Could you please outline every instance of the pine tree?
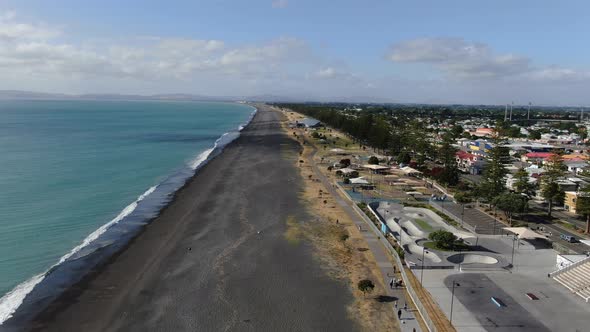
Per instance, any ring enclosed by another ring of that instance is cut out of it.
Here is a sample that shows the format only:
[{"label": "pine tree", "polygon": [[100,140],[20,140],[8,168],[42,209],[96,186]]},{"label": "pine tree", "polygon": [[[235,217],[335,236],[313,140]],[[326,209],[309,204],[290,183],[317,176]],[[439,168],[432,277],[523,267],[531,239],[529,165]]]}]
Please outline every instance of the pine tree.
[{"label": "pine tree", "polygon": [[480,195],[488,201],[493,203],[493,200],[506,190],[505,186],[506,182],[505,176],[509,173],[504,165],[508,157],[508,149],[501,145],[500,141],[496,140],[494,147],[489,150],[489,160],[485,167],[481,182],[479,188],[478,187]]},{"label": "pine tree", "polygon": [[532,197],[535,193],[535,185],[529,181],[529,174],[524,168],[520,168],[515,174],[514,177],[515,181],[513,186],[516,193],[523,194],[527,196],[528,198]]},{"label": "pine tree", "polygon": [[545,162],[544,167],[545,171],[541,177],[541,191],[543,198],[548,202],[548,216],[551,216],[553,205],[555,203],[562,203],[565,197],[565,193],[560,187],[557,181],[565,175],[565,171],[566,167],[560,154],[555,153]]}]

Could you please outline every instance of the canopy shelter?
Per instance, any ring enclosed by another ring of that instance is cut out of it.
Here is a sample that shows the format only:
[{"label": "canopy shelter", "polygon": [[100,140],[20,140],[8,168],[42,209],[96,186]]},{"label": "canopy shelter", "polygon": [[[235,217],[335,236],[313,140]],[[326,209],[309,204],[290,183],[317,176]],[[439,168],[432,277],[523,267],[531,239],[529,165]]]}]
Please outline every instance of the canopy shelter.
[{"label": "canopy shelter", "polygon": [[519,239],[533,239],[538,238],[547,239],[547,237],[543,235],[533,231],[528,228],[524,227],[504,227],[503,229],[509,232],[513,233],[517,235]]},{"label": "canopy shelter", "polygon": [[365,179],[362,177],[358,177],[360,178],[351,178],[350,181],[351,184],[360,185],[366,185],[370,183]]},{"label": "canopy shelter", "polygon": [[332,148],[334,149],[330,149],[330,152],[338,154],[348,154],[348,152],[343,149],[339,148]]},{"label": "canopy shelter", "polygon": [[411,167],[407,166],[406,167],[402,167],[401,170],[402,170],[404,174],[409,175],[418,175],[423,173]]},{"label": "canopy shelter", "polygon": [[336,171],[337,173],[340,172],[344,175],[346,175],[350,174],[354,172],[358,172],[356,170],[349,168],[341,168],[343,169],[339,169]]},{"label": "canopy shelter", "polygon": [[384,170],[388,170],[391,168],[388,166],[376,165],[370,164],[366,164],[361,167],[366,168],[375,171]]}]

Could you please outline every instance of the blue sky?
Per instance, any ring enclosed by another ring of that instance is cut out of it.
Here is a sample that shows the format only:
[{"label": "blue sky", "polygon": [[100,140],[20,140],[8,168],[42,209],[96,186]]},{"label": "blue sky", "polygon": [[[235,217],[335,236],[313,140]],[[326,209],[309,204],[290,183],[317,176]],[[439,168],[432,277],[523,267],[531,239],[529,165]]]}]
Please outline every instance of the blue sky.
[{"label": "blue sky", "polygon": [[71,93],[190,93],[208,95],[245,95],[272,94],[310,100],[353,99],[406,102],[523,103],[573,105],[589,105],[586,89],[590,81],[589,48],[587,44],[589,2],[581,1],[556,2],[552,1],[411,1],[352,0],[310,1],[305,0],[193,1],[0,1],[0,76],[0,88]]}]

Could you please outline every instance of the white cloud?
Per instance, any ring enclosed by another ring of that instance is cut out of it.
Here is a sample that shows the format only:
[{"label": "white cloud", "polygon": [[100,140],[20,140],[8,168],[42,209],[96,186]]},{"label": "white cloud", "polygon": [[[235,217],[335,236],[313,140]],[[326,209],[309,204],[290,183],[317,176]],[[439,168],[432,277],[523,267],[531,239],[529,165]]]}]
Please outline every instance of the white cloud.
[{"label": "white cloud", "polygon": [[229,46],[219,40],[203,40],[179,38],[142,37],[137,39],[140,45],[117,45],[83,46],[53,41],[53,37],[57,36],[59,29],[52,27],[17,22],[15,12],[8,12],[0,15],[0,74],[5,71],[39,75],[45,73],[50,73],[67,77],[77,76],[102,77],[126,77],[140,79],[156,79],[167,78],[188,79],[204,71],[212,71],[232,75],[262,75],[282,63],[304,63],[314,59],[306,42],[292,38],[280,38],[256,45],[237,45]]},{"label": "white cloud", "polygon": [[60,34],[60,30],[54,27],[50,27],[43,24],[36,24],[20,23],[15,21],[16,15],[15,11],[9,11],[5,12],[0,12],[0,41],[4,40],[21,39],[42,39],[42,40],[54,38]]},{"label": "white cloud", "polygon": [[272,8],[285,8],[289,5],[288,0],[276,0],[272,2]]},{"label": "white cloud", "polygon": [[469,78],[479,78],[502,77],[522,74],[531,71],[530,58],[509,54],[495,54],[489,46],[482,43],[468,42],[460,38],[421,38],[399,43],[393,46],[388,58],[395,62],[411,62],[431,64],[442,70],[452,77]]}]

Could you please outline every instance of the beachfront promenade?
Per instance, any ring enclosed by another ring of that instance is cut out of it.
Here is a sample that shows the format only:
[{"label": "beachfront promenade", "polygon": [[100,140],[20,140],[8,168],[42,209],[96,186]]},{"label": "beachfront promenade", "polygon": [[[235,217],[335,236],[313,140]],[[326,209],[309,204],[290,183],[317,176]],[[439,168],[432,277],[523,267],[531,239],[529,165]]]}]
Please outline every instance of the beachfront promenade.
[{"label": "beachfront promenade", "polygon": [[394,273],[394,268],[392,263],[388,257],[389,254],[382,244],[379,236],[371,230],[370,226],[351,206],[352,203],[346,200],[330,181],[321,171],[314,157],[317,151],[314,145],[308,142],[312,149],[312,168],[316,178],[320,179],[324,186],[335,199],[337,203],[346,213],[354,223],[356,227],[360,227],[361,233],[374,256],[378,267],[381,273],[382,281],[386,286],[386,295],[395,298],[398,307],[397,310],[392,302],[392,313],[397,319],[397,311],[402,308],[402,315],[399,324],[401,331],[422,331],[421,327],[416,318],[417,314],[413,309],[403,310],[404,304],[410,305],[410,301],[406,297],[404,288],[398,288],[390,289],[389,282],[391,278],[401,279],[400,272]]},{"label": "beachfront promenade", "polygon": [[223,153],[210,162],[176,195],[175,199],[132,243],[105,266],[98,268],[87,278],[67,292],[25,327],[49,331],[354,331],[360,329],[346,309],[354,299],[347,285],[326,275],[320,261],[314,259],[311,245],[304,243],[294,245],[285,239],[288,218],[303,220],[309,217],[298,196],[302,183],[295,164],[299,146],[281,130],[281,113],[262,107],[238,139],[229,145]]}]

